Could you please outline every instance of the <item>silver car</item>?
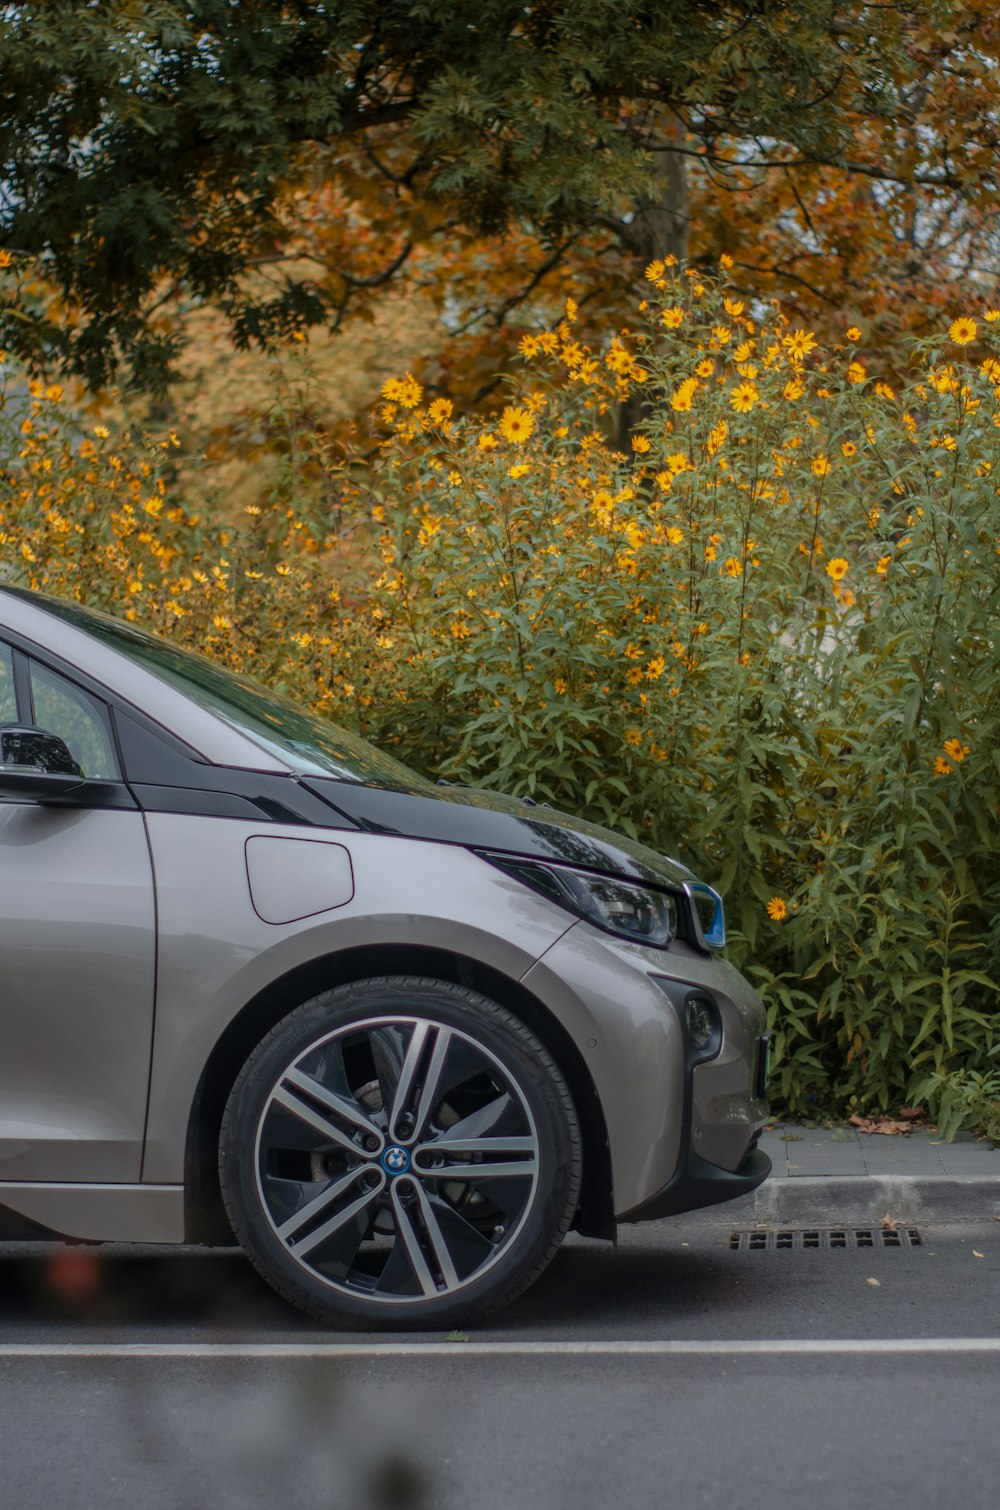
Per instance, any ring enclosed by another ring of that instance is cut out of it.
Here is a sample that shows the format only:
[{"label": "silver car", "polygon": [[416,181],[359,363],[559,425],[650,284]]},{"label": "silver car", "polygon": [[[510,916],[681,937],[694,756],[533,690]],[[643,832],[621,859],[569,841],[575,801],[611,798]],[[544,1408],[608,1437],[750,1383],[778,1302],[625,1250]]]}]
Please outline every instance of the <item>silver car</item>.
[{"label": "silver car", "polygon": [[756,1141],[765,1117],[766,1031],[762,1002],[719,951],[725,940],[721,899],[680,864],[608,831],[537,804],[429,782],[357,737],[244,679],[109,617],[13,588],[1,588],[0,613],[0,1205],[35,1234],[150,1243],[239,1243],[264,1277],[295,1306],[336,1325],[442,1329],[507,1304],[544,1270],[569,1228],[591,1237],[749,1192],[770,1166]]}]

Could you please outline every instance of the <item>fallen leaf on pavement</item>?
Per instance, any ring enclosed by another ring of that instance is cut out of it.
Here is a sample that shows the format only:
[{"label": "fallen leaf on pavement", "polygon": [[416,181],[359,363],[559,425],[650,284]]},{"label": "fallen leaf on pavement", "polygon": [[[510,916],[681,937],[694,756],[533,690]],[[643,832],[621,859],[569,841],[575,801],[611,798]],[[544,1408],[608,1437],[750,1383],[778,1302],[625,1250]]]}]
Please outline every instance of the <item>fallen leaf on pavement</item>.
[{"label": "fallen leaf on pavement", "polygon": [[880,1287],[880,1282],[875,1278],[869,1278],[866,1280],[866,1284],[871,1287]]},{"label": "fallen leaf on pavement", "polygon": [[909,1135],[913,1130],[912,1122],[895,1119],[890,1117],[861,1117],[853,1114],[849,1119],[851,1124],[861,1132],[868,1134],[899,1135]]},{"label": "fallen leaf on pavement", "polygon": [[984,1258],[985,1255],[977,1250],[972,1250],[972,1255],[977,1258]]}]

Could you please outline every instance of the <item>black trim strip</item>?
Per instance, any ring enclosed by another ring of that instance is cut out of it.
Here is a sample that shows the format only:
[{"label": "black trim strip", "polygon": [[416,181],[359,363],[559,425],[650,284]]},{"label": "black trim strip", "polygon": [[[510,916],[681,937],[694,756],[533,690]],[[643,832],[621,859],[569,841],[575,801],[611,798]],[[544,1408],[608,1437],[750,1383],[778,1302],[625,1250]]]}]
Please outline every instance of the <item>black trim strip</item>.
[{"label": "black trim strip", "polygon": [[30,664],[28,655],[17,646],[12,645],[13,672],[18,718],[21,723],[30,727],[35,727],[33,699],[30,674]]}]

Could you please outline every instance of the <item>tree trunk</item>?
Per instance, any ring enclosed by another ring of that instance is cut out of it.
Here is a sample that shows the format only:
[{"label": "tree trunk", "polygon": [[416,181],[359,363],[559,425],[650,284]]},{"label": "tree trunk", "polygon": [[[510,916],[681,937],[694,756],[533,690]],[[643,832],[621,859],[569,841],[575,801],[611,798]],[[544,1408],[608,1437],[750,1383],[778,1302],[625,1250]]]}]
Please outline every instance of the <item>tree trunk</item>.
[{"label": "tree trunk", "polygon": [[[640,201],[634,219],[628,228],[628,241],[636,255],[636,278],[641,278],[645,268],[651,261],[672,256],[679,262],[686,260],[689,242],[689,209],[686,159],[682,153],[662,150],[654,154],[654,170],[658,194]],[[616,445],[619,450],[629,451],[631,432],[642,422],[648,408],[638,389],[619,409],[616,428]],[[667,142],[683,143],[683,133],[678,125],[666,134]]]}]

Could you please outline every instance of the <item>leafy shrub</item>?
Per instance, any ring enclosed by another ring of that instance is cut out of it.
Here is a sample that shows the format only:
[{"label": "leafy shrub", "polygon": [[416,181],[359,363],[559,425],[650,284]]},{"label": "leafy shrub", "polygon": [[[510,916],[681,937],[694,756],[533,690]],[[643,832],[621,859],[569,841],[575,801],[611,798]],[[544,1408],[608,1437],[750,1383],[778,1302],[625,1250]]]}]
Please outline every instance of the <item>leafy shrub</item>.
[{"label": "leafy shrub", "polygon": [[[523,343],[531,374],[498,422],[453,421],[445,401],[425,407],[408,379],[389,385],[381,488],[386,525],[377,601],[406,671],[404,698],[380,723],[405,754],[454,778],[531,795],[640,834],[720,883],[728,897],[735,958],[764,991],[773,1020],[777,1095],[792,1112],[906,1102],[926,1075],[981,1064],[995,1034],[1000,850],[998,843],[1000,584],[998,365],[956,365],[979,331],[974,321],[955,321],[947,344],[917,352],[913,384],[902,394],[868,380],[854,332],[828,354],[771,308],[752,313],[723,287],[655,265],[636,329],[593,351],[574,339],[572,312],[556,333]],[[607,440],[614,410],[640,397],[643,411],[625,454]]]}]

